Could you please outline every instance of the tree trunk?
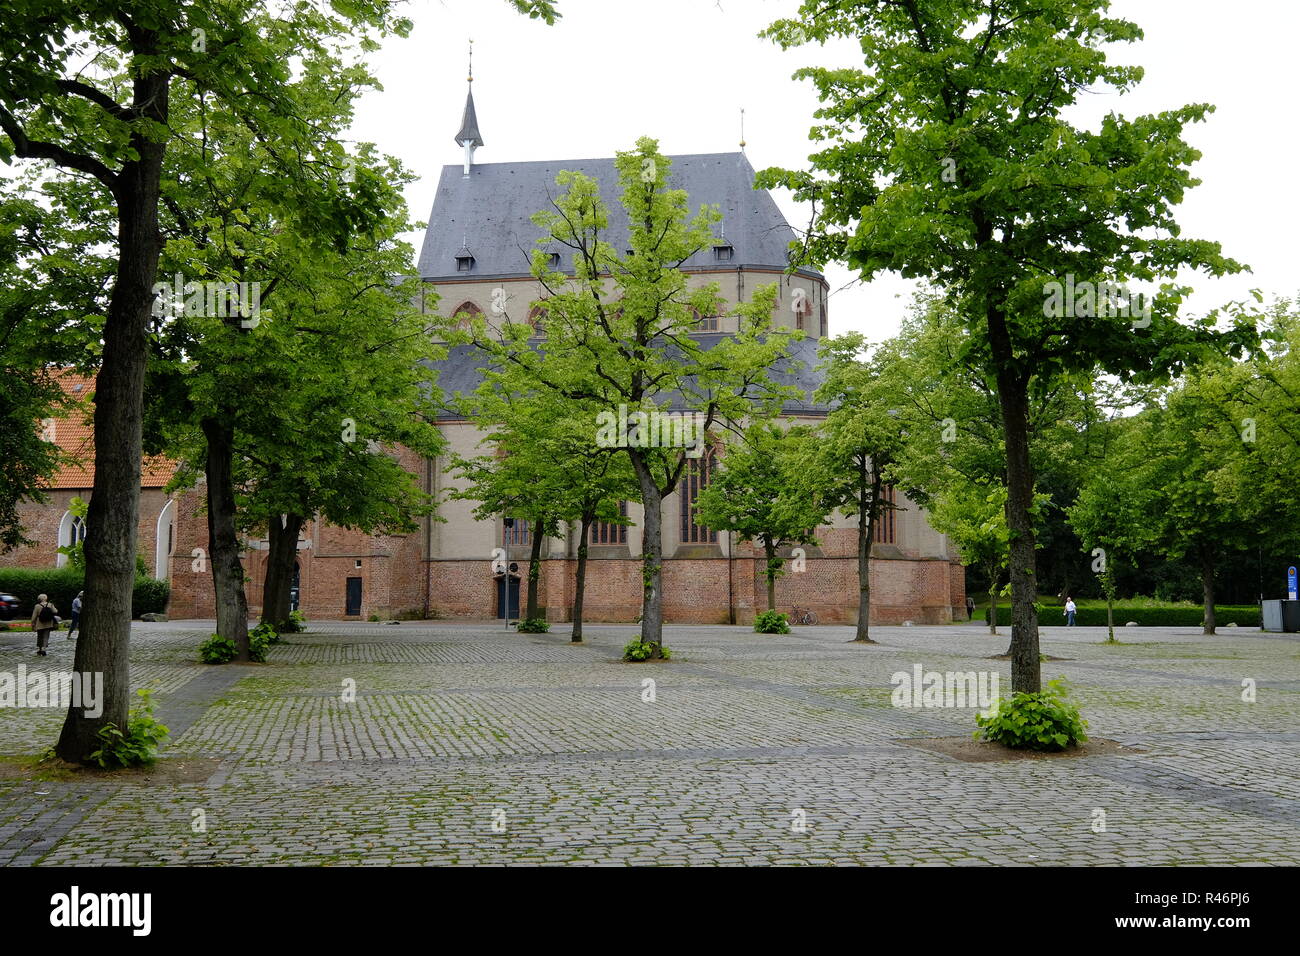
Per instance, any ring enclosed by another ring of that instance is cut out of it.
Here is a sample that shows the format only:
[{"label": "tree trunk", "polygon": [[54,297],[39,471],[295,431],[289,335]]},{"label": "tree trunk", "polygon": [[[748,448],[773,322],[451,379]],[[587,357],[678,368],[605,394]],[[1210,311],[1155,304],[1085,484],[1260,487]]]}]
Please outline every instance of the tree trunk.
[{"label": "tree trunk", "polygon": [[776,607],[775,585],[776,575],[776,552],[775,543],[768,537],[762,537],[766,562],[766,583],[768,610],[775,611]]},{"label": "tree trunk", "polygon": [[1036,693],[1042,689],[1038,625],[1036,613],[1036,544],[1031,511],[1034,499],[1034,478],[1029,458],[1027,381],[1024,376],[1014,370],[1009,336],[1000,312],[991,311],[989,323],[990,341],[998,368],[997,379],[1007,459],[1007,491],[1006,514],[1010,536],[1009,571],[1012,604],[1011,645],[1013,693]]},{"label": "tree trunk", "polygon": [[992,635],[997,635],[997,598],[998,576],[996,569],[990,569],[990,576],[989,603],[989,616],[988,620],[989,632]]},{"label": "tree trunk", "polygon": [[1107,641],[1111,643],[1115,643],[1113,616],[1113,604],[1115,588],[1109,565],[1108,563],[1103,582],[1106,593],[1107,605],[1108,636]]},{"label": "tree trunk", "polygon": [[1207,548],[1202,552],[1202,580],[1204,611],[1203,634],[1212,635],[1216,633],[1215,598],[1215,586],[1214,582],[1215,566],[1213,555]]},{"label": "tree trunk", "polygon": [[268,535],[269,549],[264,578],[261,622],[269,624],[279,632],[284,632],[290,614],[292,582],[296,559],[298,538],[304,519],[301,515],[288,514],[283,517],[274,516],[269,520]]},{"label": "tree trunk", "polygon": [[[870,551],[874,536],[877,506],[879,501],[880,487],[879,469],[873,466],[871,478],[868,482],[868,464],[865,456],[860,456],[859,466],[858,574],[859,578],[859,597],[857,626],[853,642],[866,643],[875,643],[869,635],[870,601]],[[870,487],[870,500],[866,499]]]},{"label": "tree trunk", "polygon": [[207,442],[206,473],[208,522],[210,558],[214,584],[218,635],[233,640],[237,649],[235,661],[246,662],[250,660],[248,632],[248,609],[237,529],[232,467],[233,463],[233,429],[227,416],[203,418],[201,425]]},{"label": "tree trunk", "polygon": [[545,536],[542,532],[546,522],[544,517],[533,522],[531,526],[531,544],[528,574],[527,597],[527,606],[524,619],[530,621],[538,619],[541,615],[538,604],[541,551]]},{"label": "tree trunk", "polygon": [[652,658],[662,658],[662,608],[661,595],[662,573],[662,498],[659,488],[645,467],[641,466],[637,470],[641,487],[644,512],[642,539],[643,583],[643,603],[641,627],[641,640],[652,645]]},{"label": "tree trunk", "polygon": [[574,600],[572,610],[572,619],[573,623],[571,639],[571,643],[580,643],[583,639],[582,634],[583,610],[589,534],[594,521],[592,514],[583,514],[581,520],[581,528],[579,544],[577,552],[577,561]]},{"label": "tree trunk", "polygon": [[[103,674],[103,709],[98,717],[87,717],[82,709],[70,706],[56,747],[58,756],[72,763],[89,763],[89,754],[99,749],[98,730],[110,724],[126,730],[130,700],[129,655],[142,458],[143,385],[149,346],[148,333],[161,244],[157,213],[165,144],[136,131],[130,141],[138,158],[123,163],[114,197],[118,206],[118,263],[103,333],[102,363],[96,379],[94,421],[95,474],[87,518],[83,614],[74,659],[75,672]],[[143,116],[166,126],[170,77],[164,73],[146,73],[134,78],[134,103],[142,104]],[[152,47],[155,33],[143,30],[142,46]]]}]

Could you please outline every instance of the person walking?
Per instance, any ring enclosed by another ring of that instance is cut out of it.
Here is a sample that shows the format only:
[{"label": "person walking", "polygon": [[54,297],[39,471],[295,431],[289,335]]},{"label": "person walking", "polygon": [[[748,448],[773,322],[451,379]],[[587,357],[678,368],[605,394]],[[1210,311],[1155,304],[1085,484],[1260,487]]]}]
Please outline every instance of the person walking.
[{"label": "person walking", "polygon": [[69,624],[67,639],[72,640],[73,634],[79,630],[79,622],[82,606],[82,599],[84,595],[84,591],[80,591],[74,599],[71,606],[71,616]]},{"label": "person walking", "polygon": [[38,597],[38,601],[33,611],[31,625],[37,636],[37,655],[42,656],[47,656],[47,646],[50,633],[57,625],[57,608],[49,602],[47,595],[42,593]]},{"label": "person walking", "polygon": [[974,598],[968,595],[965,602],[968,615],[968,621],[973,620],[973,613],[975,606]]},{"label": "person walking", "polygon": [[1075,619],[1077,607],[1075,603],[1071,597],[1067,596],[1064,608],[1065,615],[1067,619],[1067,626],[1075,626]]}]

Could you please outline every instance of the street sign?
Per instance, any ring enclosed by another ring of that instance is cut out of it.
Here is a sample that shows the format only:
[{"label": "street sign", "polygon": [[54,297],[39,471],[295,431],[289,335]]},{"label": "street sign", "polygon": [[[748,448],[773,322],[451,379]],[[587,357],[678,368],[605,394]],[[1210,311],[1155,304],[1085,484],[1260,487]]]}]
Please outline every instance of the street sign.
[{"label": "street sign", "polygon": [[1297,600],[1297,568],[1291,565],[1288,569],[1288,600]]}]

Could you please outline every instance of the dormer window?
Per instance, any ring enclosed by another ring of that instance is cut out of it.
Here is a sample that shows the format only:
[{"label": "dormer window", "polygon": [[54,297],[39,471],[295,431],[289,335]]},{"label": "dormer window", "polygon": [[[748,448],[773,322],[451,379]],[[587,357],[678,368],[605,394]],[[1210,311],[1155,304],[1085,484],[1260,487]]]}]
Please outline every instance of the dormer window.
[{"label": "dormer window", "polygon": [[468,242],[466,237],[461,249],[455,256],[458,272],[468,272],[472,271],[475,263],[475,259],[468,247]]},{"label": "dormer window", "polygon": [[734,253],[734,247],[723,239],[713,246],[715,261],[723,262],[732,260]]},{"label": "dormer window", "polygon": [[558,270],[560,267],[560,263],[561,257],[559,253],[553,252],[548,254],[548,268],[552,270]]}]

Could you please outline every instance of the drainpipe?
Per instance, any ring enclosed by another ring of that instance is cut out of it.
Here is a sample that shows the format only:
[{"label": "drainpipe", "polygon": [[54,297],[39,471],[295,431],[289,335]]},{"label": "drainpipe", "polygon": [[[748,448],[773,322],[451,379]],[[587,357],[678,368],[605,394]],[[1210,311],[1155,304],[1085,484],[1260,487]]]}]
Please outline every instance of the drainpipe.
[{"label": "drainpipe", "polygon": [[[424,581],[424,596],[423,613],[425,621],[429,618],[431,594],[431,584],[430,579],[432,563],[431,546],[432,516],[425,516],[425,522],[424,561],[422,561]],[[432,459],[426,459],[425,480],[425,491],[427,495],[432,493]]]},{"label": "drainpipe", "polygon": [[727,534],[728,544],[728,559],[727,563],[728,577],[728,593],[729,623],[735,626],[736,622],[733,589],[733,577],[734,541],[733,532],[728,530]]}]

